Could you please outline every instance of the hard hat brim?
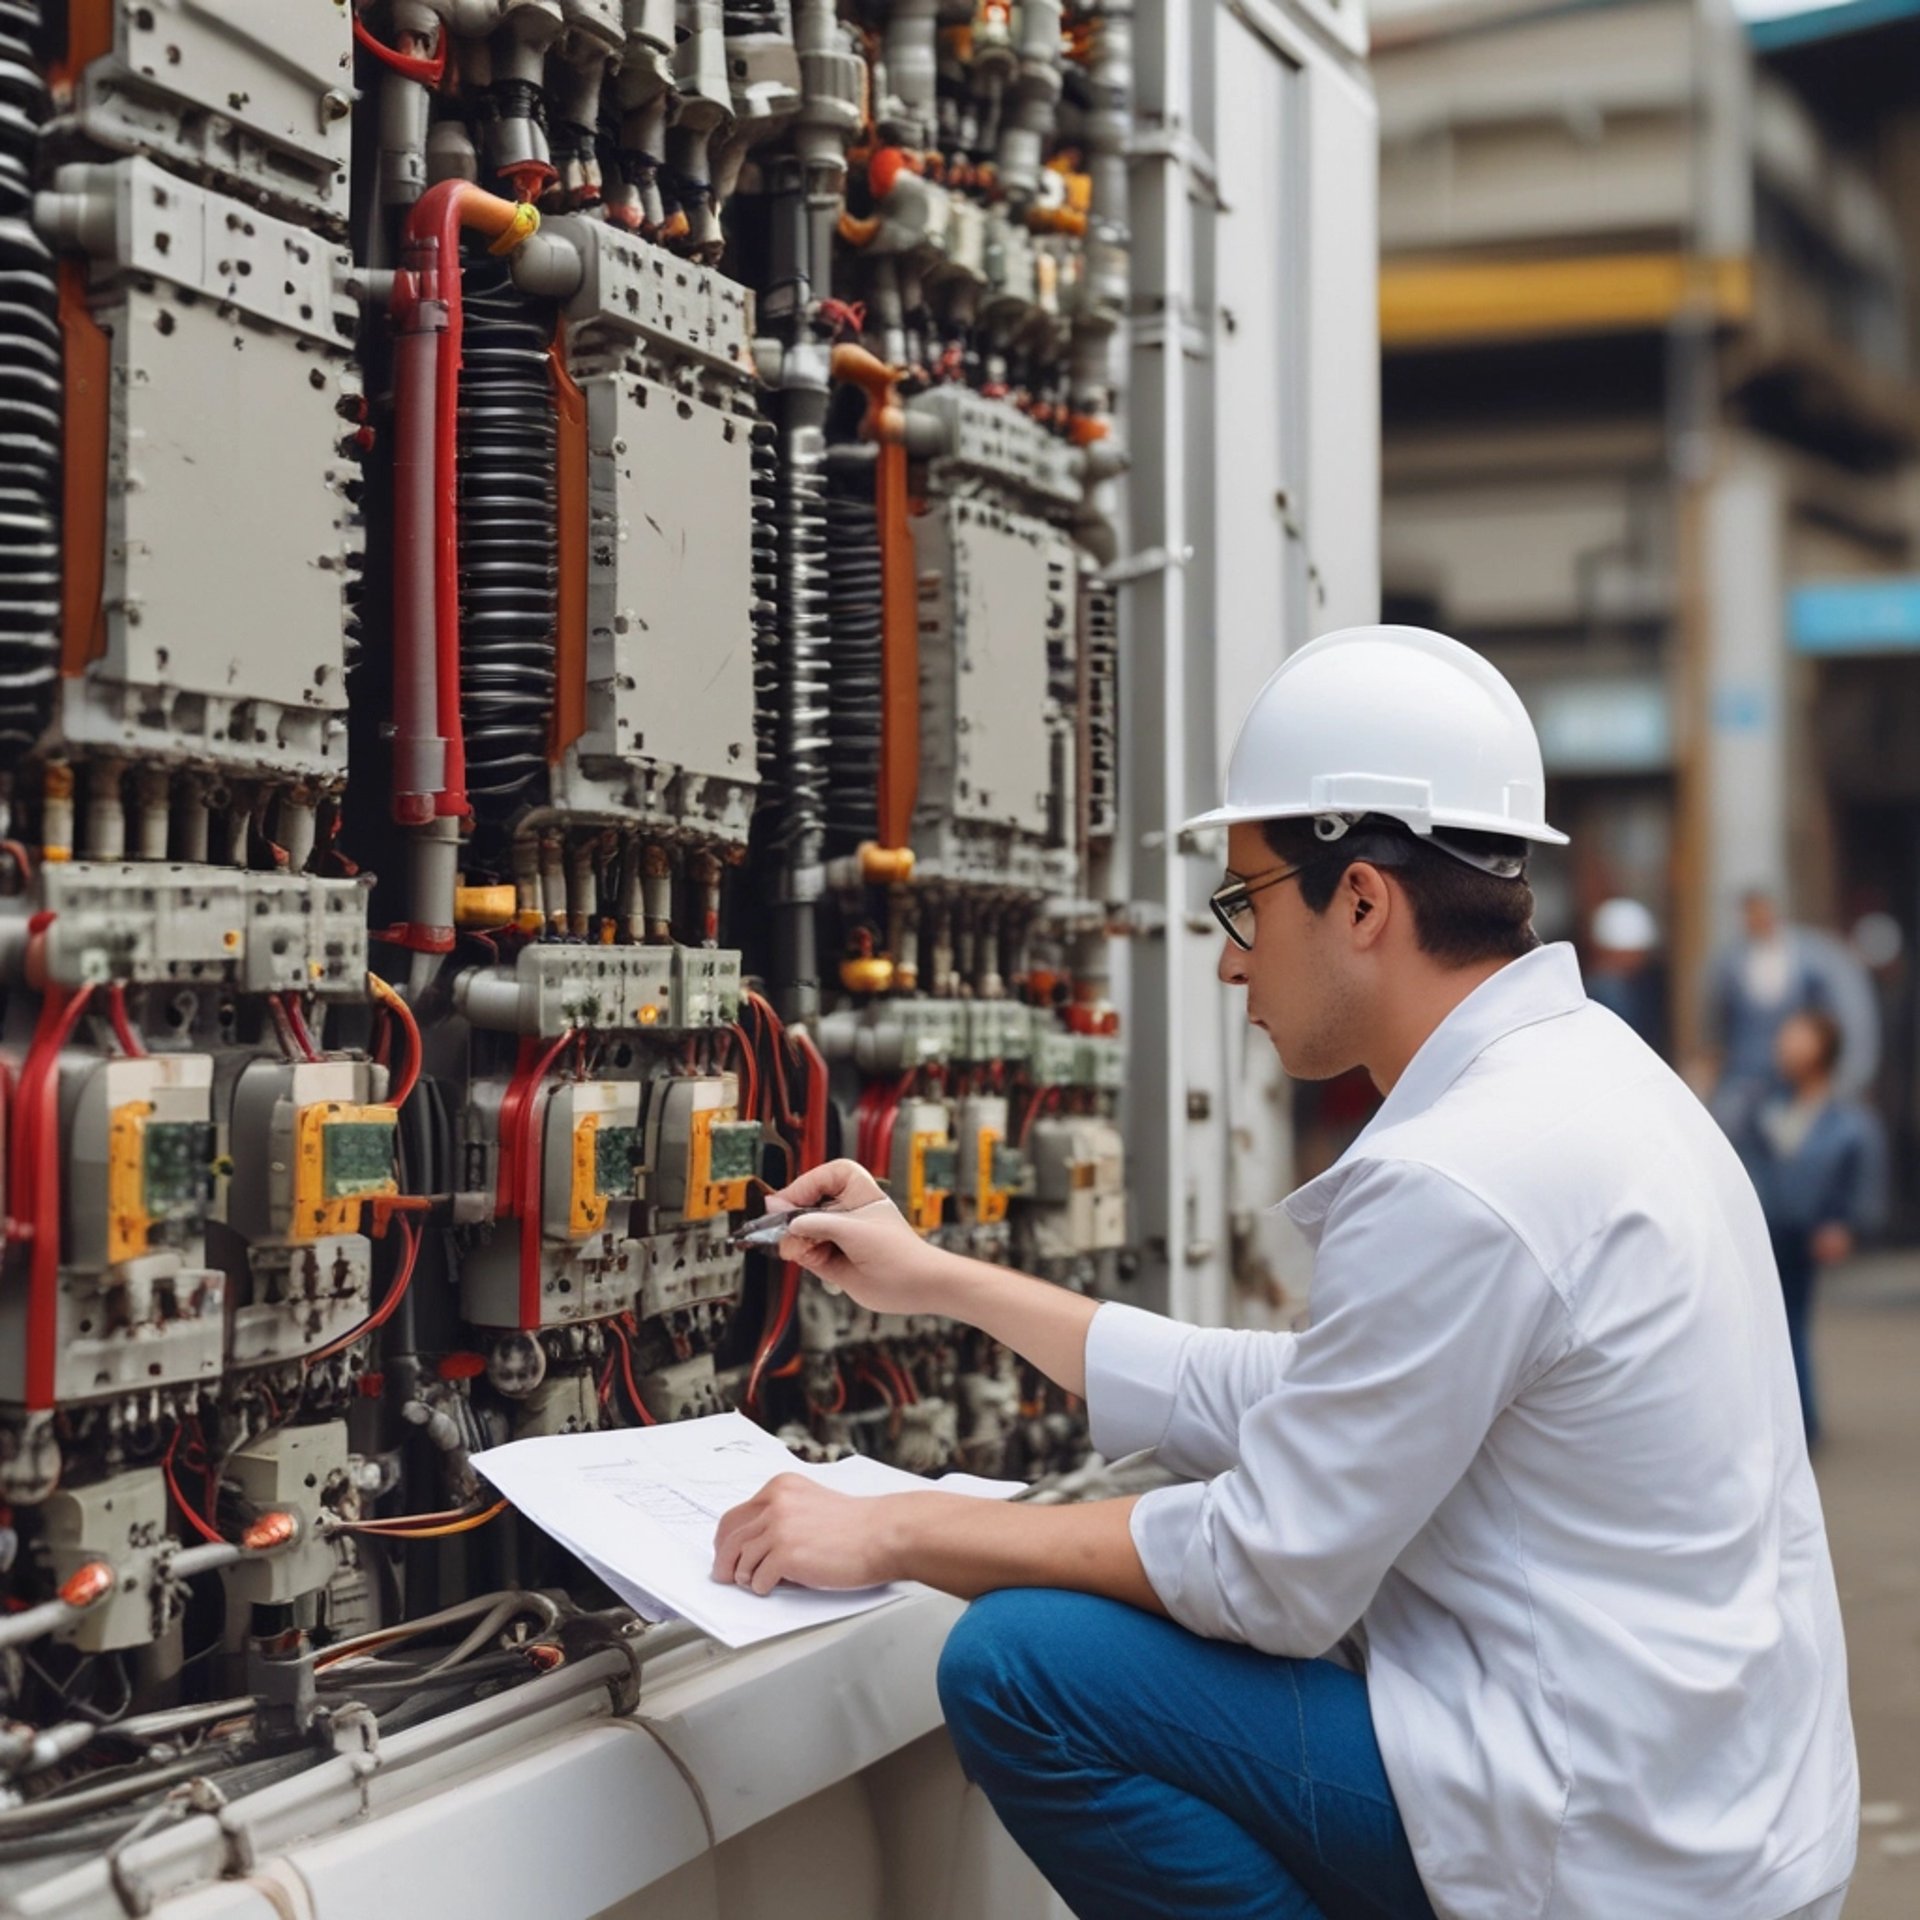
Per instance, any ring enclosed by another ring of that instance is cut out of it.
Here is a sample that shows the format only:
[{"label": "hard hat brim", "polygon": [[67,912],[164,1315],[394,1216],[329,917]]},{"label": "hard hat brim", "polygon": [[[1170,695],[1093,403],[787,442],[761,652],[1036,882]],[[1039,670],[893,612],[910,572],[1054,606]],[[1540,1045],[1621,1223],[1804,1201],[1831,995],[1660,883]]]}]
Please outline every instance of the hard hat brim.
[{"label": "hard hat brim", "polygon": [[[1544,824],[1520,823],[1503,816],[1449,812],[1434,815],[1425,827],[1406,822],[1413,831],[1424,836],[1437,827],[1485,832],[1539,844],[1562,846],[1571,844],[1567,835]],[[1310,818],[1327,810],[1301,805],[1287,807],[1227,805],[1204,812],[1184,821],[1180,830],[1183,834],[1204,828],[1291,818]]]}]

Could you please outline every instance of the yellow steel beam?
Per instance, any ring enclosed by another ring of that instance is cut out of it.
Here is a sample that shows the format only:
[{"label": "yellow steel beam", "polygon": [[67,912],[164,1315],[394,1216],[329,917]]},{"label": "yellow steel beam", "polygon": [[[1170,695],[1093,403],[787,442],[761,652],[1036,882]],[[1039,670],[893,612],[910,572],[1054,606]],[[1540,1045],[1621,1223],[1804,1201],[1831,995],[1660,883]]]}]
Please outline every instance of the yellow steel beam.
[{"label": "yellow steel beam", "polygon": [[1753,307],[1753,264],[1749,257],[1701,258],[1685,254],[1640,252],[1539,260],[1413,260],[1383,265],[1380,286],[1380,331],[1384,348],[1452,344],[1661,327],[1690,311],[1724,324],[1747,319]]}]

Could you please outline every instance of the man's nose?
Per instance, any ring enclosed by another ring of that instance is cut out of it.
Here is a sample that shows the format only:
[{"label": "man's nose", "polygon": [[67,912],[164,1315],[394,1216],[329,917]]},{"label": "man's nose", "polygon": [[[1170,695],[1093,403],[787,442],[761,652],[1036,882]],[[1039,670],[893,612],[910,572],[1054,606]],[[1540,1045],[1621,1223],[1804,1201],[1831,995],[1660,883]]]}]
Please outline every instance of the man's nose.
[{"label": "man's nose", "polygon": [[1231,986],[1244,986],[1248,979],[1247,963],[1248,953],[1230,939],[1223,939],[1221,954],[1217,969],[1217,976],[1223,984]]}]

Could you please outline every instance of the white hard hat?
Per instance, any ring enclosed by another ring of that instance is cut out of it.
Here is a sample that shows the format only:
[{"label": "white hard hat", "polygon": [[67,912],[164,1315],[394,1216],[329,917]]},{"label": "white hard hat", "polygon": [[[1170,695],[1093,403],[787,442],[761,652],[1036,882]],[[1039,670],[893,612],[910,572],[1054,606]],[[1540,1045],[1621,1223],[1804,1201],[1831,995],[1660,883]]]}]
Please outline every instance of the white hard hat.
[{"label": "white hard hat", "polygon": [[1638,900],[1626,897],[1608,899],[1595,910],[1591,927],[1593,945],[1598,948],[1621,953],[1644,953],[1654,951],[1660,943],[1657,923],[1649,909]]},{"label": "white hard hat", "polygon": [[1314,816],[1329,823],[1323,837],[1336,838],[1364,813],[1392,816],[1423,837],[1448,826],[1564,846],[1567,837],[1545,823],[1543,761],[1534,728],[1515,690],[1489,661],[1440,633],[1408,626],[1368,626],[1321,635],[1286,659],[1257,694],[1234,747],[1226,778],[1224,804],[1185,823],[1189,827]]}]

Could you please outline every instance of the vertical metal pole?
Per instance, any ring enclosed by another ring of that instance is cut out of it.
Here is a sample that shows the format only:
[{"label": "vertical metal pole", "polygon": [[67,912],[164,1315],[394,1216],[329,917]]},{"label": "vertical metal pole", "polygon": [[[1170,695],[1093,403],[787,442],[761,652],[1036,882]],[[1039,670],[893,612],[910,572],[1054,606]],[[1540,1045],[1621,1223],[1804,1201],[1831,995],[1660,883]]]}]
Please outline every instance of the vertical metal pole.
[{"label": "vertical metal pole", "polygon": [[1156,929],[1135,944],[1131,967],[1132,1068],[1128,1114],[1143,1266],[1141,1300],[1184,1318],[1191,1308],[1187,1259],[1187,1126],[1182,1062],[1188,1038],[1182,989],[1185,893],[1177,833],[1187,800],[1184,560],[1187,547],[1187,416],[1184,353],[1192,245],[1190,188],[1184,144],[1191,130],[1191,0],[1142,0],[1136,45],[1137,149],[1131,175],[1134,293],[1129,330],[1129,434],[1135,457],[1130,494],[1133,551],[1150,563],[1128,594],[1127,694],[1129,758],[1124,825],[1134,850],[1132,897]]}]

